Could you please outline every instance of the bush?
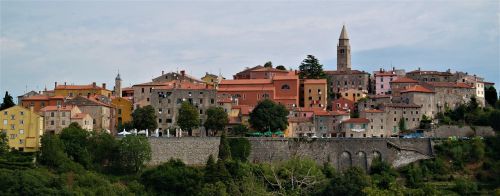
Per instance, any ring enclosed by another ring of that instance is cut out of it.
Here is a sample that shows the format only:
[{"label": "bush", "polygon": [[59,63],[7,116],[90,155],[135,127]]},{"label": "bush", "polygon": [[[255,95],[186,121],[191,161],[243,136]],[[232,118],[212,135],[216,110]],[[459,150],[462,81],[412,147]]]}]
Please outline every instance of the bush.
[{"label": "bush", "polygon": [[251,147],[251,145],[248,139],[244,138],[228,138],[231,154],[232,159],[241,161],[246,162],[250,153]]},{"label": "bush", "polygon": [[182,161],[178,160],[171,160],[161,165],[156,168],[145,171],[141,176],[141,182],[143,183],[147,190],[152,191],[160,195],[194,195],[201,187],[202,177],[201,172],[197,169],[190,167],[186,166]]},{"label": "bush", "polygon": [[453,190],[461,195],[473,195],[477,194],[478,190],[478,187],[476,183],[466,179],[462,178],[455,180]]}]

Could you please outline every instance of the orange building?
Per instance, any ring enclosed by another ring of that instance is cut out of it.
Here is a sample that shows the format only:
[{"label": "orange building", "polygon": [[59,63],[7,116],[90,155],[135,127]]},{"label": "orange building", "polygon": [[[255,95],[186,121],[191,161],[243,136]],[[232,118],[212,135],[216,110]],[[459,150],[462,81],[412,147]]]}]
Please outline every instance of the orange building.
[{"label": "orange building", "polygon": [[111,91],[106,89],[106,84],[104,83],[103,82],[102,87],[96,85],[95,81],[91,84],[87,85],[68,85],[65,83],[62,85],[57,85],[57,81],[55,84],[54,94],[57,96],[61,96],[73,98],[73,97],[80,96],[102,95],[105,96],[110,97],[112,93]]},{"label": "orange building", "polygon": [[29,108],[33,107],[33,110],[37,113],[43,108],[47,106],[60,106],[64,105],[64,97],[62,96],[56,96],[40,95],[36,95],[34,96],[26,97],[21,99],[21,103],[20,104],[24,107],[29,109]]},{"label": "orange building", "polygon": [[285,76],[275,76],[271,79],[249,79],[227,80],[222,80],[219,85],[218,94],[221,96],[225,96],[229,95],[238,99],[238,105],[247,105],[253,107],[257,105],[259,101],[266,99],[270,99],[287,107],[299,106],[299,79],[297,75],[287,75]]},{"label": "orange building", "polygon": [[301,92],[300,105],[301,107],[310,108],[326,108],[327,106],[327,80],[325,79],[303,79],[305,80],[301,80]]}]

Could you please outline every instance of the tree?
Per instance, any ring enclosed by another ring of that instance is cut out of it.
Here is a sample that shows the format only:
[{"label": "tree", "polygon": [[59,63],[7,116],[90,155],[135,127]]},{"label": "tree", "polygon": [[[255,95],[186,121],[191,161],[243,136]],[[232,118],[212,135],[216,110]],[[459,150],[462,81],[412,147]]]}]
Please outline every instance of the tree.
[{"label": "tree", "polygon": [[298,76],[302,79],[322,79],[326,77],[326,75],[323,70],[323,65],[319,63],[319,60],[317,59],[312,55],[307,55],[306,59],[304,59],[299,67],[300,72]]},{"label": "tree", "polygon": [[489,119],[490,125],[495,131],[500,132],[500,110],[495,110],[491,112],[490,115]]},{"label": "tree", "polygon": [[201,189],[202,176],[200,171],[194,168],[186,166],[182,161],[178,160],[169,160],[168,162],[161,165],[153,169],[148,170],[144,172],[141,176],[141,180],[142,182],[148,190],[153,191],[158,195],[193,195]]},{"label": "tree", "polygon": [[419,128],[422,129],[429,129],[431,128],[431,124],[432,120],[424,114],[422,117],[421,122],[420,120]]},{"label": "tree", "polygon": [[362,190],[370,185],[370,177],[365,174],[363,170],[357,167],[350,167],[346,172],[341,175],[337,175],[330,179],[330,181],[326,188],[323,190],[321,195],[344,195],[349,196],[360,195],[364,195]]},{"label": "tree", "polygon": [[249,121],[252,127],[257,130],[263,132],[267,131],[284,130],[287,128],[288,124],[287,115],[288,117],[288,110],[282,104],[277,104],[271,100],[266,99],[258,103],[258,104],[250,114],[250,118]]},{"label": "tree", "polygon": [[490,87],[485,89],[485,100],[489,105],[494,106],[498,99],[498,95],[496,90],[494,86],[490,86]]},{"label": "tree", "polygon": [[223,160],[224,161],[230,159],[231,159],[231,152],[228,140],[227,139],[225,133],[223,133],[220,139],[219,152],[218,156],[219,160]]},{"label": "tree", "polygon": [[156,119],[157,115],[156,117],[155,109],[150,105],[146,106],[141,108],[142,107],[140,107],[134,110],[132,114],[133,120],[133,126],[138,129],[141,130],[146,130],[151,131],[155,130],[158,126]]},{"label": "tree", "polygon": [[250,155],[251,145],[251,144],[247,138],[231,138],[227,139],[229,142],[229,146],[232,160],[239,160],[243,162],[246,162],[249,155]]},{"label": "tree", "polygon": [[282,65],[278,65],[276,68],[276,69],[281,70],[286,70],[286,68]]},{"label": "tree", "polygon": [[59,137],[64,145],[64,149],[69,158],[87,168],[89,168],[91,161],[91,155],[87,149],[88,145],[88,140],[90,136],[89,132],[81,128],[80,125],[74,122],[67,127],[62,130]]},{"label": "tree", "polygon": [[7,90],[5,93],[4,99],[3,97],[3,102],[0,106],[0,110],[3,110],[9,108],[13,106],[15,106],[15,104],[12,97],[8,92]]},{"label": "tree", "polygon": [[7,152],[8,154],[9,149],[8,140],[6,133],[2,131],[1,133],[0,131],[0,156],[5,155]]},{"label": "tree", "polygon": [[406,129],[406,123],[404,118],[403,117],[401,118],[400,119],[398,123],[399,131],[405,131]]},{"label": "tree", "polygon": [[93,162],[95,166],[99,169],[103,169],[103,167],[109,166],[110,162],[118,157],[118,144],[114,137],[106,132],[93,132],[91,137],[89,139],[88,151],[91,153]]},{"label": "tree", "polygon": [[207,117],[207,118],[204,124],[208,136],[208,130],[210,130],[214,131],[213,135],[217,135],[217,132],[224,129],[226,125],[229,121],[227,113],[226,113],[222,107],[211,107],[206,111]]},{"label": "tree", "polygon": [[187,130],[190,137],[192,134],[192,129],[194,128],[198,128],[200,124],[199,118],[199,114],[196,108],[188,102],[184,101],[186,102],[183,102],[179,110],[179,113],[177,119],[177,125],[183,130]]},{"label": "tree", "polygon": [[41,141],[41,145],[39,159],[41,163],[51,168],[56,168],[60,166],[66,162],[70,161],[70,160],[67,156],[64,151],[64,145],[60,139],[58,135],[57,135],[46,134],[42,136]]},{"label": "tree", "polygon": [[390,164],[386,162],[381,160],[380,158],[376,158],[372,163],[370,170],[370,174],[371,174],[375,185],[379,188],[384,189],[389,189],[391,185],[391,184],[395,183],[396,179],[398,175],[397,171],[393,168],[392,168]]},{"label": "tree", "polygon": [[151,160],[151,148],[147,138],[143,136],[139,136],[129,135],[122,139],[119,143],[119,148],[118,146],[119,151],[120,163],[125,171],[130,171],[139,172],[144,166],[145,162]]},{"label": "tree", "polygon": [[242,124],[237,124],[239,125],[234,126],[231,131],[231,134],[235,136],[246,136],[244,135],[250,131],[246,125]]},{"label": "tree", "polygon": [[273,66],[272,62],[270,61],[266,62],[264,65],[264,67],[267,67],[272,68]]}]

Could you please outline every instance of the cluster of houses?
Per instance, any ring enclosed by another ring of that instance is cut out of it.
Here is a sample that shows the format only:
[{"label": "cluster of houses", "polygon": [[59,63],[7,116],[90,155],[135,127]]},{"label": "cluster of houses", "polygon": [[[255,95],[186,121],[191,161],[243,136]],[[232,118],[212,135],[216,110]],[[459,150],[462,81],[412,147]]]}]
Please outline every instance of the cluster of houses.
[{"label": "cluster of houses", "polygon": [[[343,26],[337,48],[337,70],[325,71],[326,79],[301,79],[297,70],[286,70],[274,68],[270,66],[257,66],[245,69],[235,74],[232,79],[227,79],[222,76],[208,73],[200,79],[188,74],[184,71],[163,73],[150,81],[123,88],[120,74],[116,76],[114,90],[108,90],[106,84],[70,85],[65,82],[61,84],[56,82],[53,89],[40,92],[32,91],[18,97],[18,105],[4,110],[0,111],[0,129],[7,133],[10,146],[23,151],[36,151],[39,146],[40,136],[45,133],[58,133],[71,123],[76,122],[83,128],[89,130],[106,131],[117,136],[117,127],[132,120],[131,115],[134,109],[150,105],[155,109],[158,125],[157,136],[167,135],[167,130],[175,130],[178,112],[182,102],[187,101],[198,109],[201,124],[207,119],[206,110],[212,106],[222,107],[229,117],[229,123],[226,128],[229,132],[234,126],[243,125],[250,126],[248,122],[251,111],[261,100],[268,99],[285,106],[289,111],[287,130],[283,130],[285,137],[391,137],[398,136],[401,130],[400,121],[404,121],[405,130],[417,129],[424,115],[431,118],[448,108],[452,109],[461,104],[468,102],[472,96],[477,98],[479,105],[485,106],[484,89],[495,84],[484,81],[481,77],[462,72],[414,70],[410,72],[400,69],[379,70],[371,73],[351,68],[351,51],[347,30]],[[192,136],[205,136],[204,128],[200,127],[192,132]],[[355,119],[351,117],[354,113],[359,114]]]}]

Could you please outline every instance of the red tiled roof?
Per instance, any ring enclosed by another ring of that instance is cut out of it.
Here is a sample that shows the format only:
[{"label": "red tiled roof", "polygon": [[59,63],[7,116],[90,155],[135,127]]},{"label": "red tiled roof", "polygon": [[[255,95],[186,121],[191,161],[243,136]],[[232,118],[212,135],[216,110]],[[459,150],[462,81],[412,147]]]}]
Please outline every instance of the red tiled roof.
[{"label": "red tiled roof", "polygon": [[441,87],[458,88],[472,88],[474,87],[465,83],[455,82],[428,82],[426,83],[434,87]]},{"label": "red tiled roof", "polygon": [[327,80],[325,79],[304,79],[303,82],[305,84],[327,84]]},{"label": "red tiled roof", "polygon": [[170,81],[172,82],[165,83],[165,85],[154,88],[157,89],[199,89],[197,90],[204,89],[213,89],[213,87],[212,85],[202,84],[197,84],[189,82],[183,81]]},{"label": "red tiled roof", "polygon": [[239,105],[235,106],[232,106],[232,108],[236,109],[240,109],[241,116],[242,115],[249,115],[249,114],[253,109],[253,107],[246,105]]},{"label": "red tiled roof", "polygon": [[36,95],[34,96],[33,96],[22,98],[23,101],[36,101],[45,100],[49,100],[49,96],[45,95]]},{"label": "red tiled roof", "polygon": [[351,118],[342,122],[345,123],[368,123],[371,121],[365,118]]},{"label": "red tiled roof", "polygon": [[251,86],[247,87],[235,87],[223,88],[219,87],[218,91],[221,92],[226,91],[224,92],[231,91],[273,91],[275,88],[271,86]]},{"label": "red tiled roof", "polygon": [[417,83],[419,82],[410,78],[404,77],[398,77],[397,79],[390,82],[391,83]]},{"label": "red tiled roof", "polygon": [[219,84],[219,86],[222,85],[242,84],[246,84],[244,85],[251,84],[272,84],[272,80],[270,79],[240,79],[236,80],[222,80]]},{"label": "red tiled roof", "polygon": [[278,75],[273,77],[273,80],[296,80],[298,79],[298,75],[293,74],[295,73],[289,72],[289,75]]},{"label": "red tiled roof", "polygon": [[435,92],[431,90],[424,87],[420,85],[412,85],[414,86],[409,86],[405,88],[405,89],[400,92],[402,93],[417,92],[424,93],[433,93]]},{"label": "red tiled roof", "polygon": [[344,115],[348,115],[350,114],[346,112],[341,110],[333,110],[335,111],[331,111],[330,113],[335,116]]},{"label": "red tiled roof", "polygon": [[238,117],[229,117],[229,121],[228,124],[241,124],[241,119]]},{"label": "red tiled roof", "polygon": [[415,70],[407,73],[408,74],[421,74],[436,75],[441,75],[445,76],[454,75],[448,72],[432,71],[425,71],[419,70]]},{"label": "red tiled roof", "polygon": [[99,86],[92,84],[88,84],[90,85],[57,85],[55,88],[55,90],[86,90],[90,89],[97,90],[107,90]]},{"label": "red tiled roof", "polygon": [[74,106],[68,105],[66,106],[47,106],[39,110],[42,112],[49,111],[71,111],[73,107]]}]

